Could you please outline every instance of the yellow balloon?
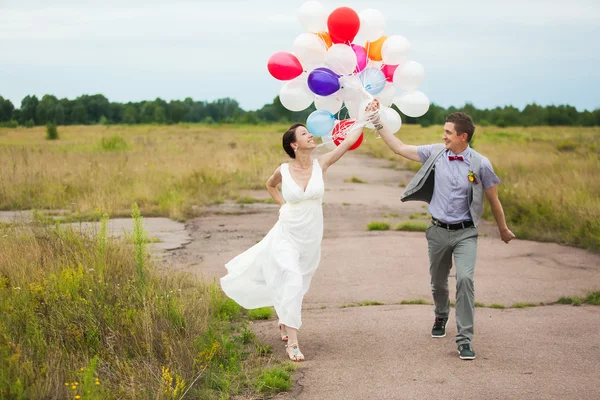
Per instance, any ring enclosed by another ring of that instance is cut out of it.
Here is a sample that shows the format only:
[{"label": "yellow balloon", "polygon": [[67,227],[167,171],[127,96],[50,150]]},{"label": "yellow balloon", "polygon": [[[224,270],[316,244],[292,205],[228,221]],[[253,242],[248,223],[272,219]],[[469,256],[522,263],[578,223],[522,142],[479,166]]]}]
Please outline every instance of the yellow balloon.
[{"label": "yellow balloon", "polygon": [[387,39],[387,36],[383,36],[375,41],[366,43],[365,48],[367,51],[369,59],[376,61],[382,61],[382,47],[384,43]]},{"label": "yellow balloon", "polygon": [[324,43],[325,44],[327,49],[328,49],[333,45],[332,40],[328,32],[324,31],[323,32],[317,33],[315,33]]}]

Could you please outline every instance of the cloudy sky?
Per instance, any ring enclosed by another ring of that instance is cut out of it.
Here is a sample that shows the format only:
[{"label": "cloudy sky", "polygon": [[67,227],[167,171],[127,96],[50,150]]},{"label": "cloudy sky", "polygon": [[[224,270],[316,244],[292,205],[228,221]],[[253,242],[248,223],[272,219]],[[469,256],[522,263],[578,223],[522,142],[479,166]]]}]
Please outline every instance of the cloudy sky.
[{"label": "cloudy sky", "polygon": [[[87,0],[0,0],[0,95],[11,100],[18,108],[22,98],[29,94],[74,98],[82,94],[102,93],[112,101],[126,102],[162,98],[167,100],[191,97],[197,100],[212,100],[224,97],[236,98],[244,109],[257,109],[277,96],[281,84],[269,75],[265,65],[270,55],[279,50],[292,51],[294,39],[304,31],[297,14],[304,0],[198,0],[194,1],[116,0],[93,1]],[[521,107],[529,103],[575,105],[579,110],[600,108],[600,0],[388,0],[384,1],[320,0],[330,11],[340,6],[351,6],[358,12],[370,8],[381,10],[386,17],[386,35],[405,35],[412,43],[411,58],[425,66],[426,78],[421,90],[434,102],[446,107],[471,102],[480,108],[510,105]]]}]

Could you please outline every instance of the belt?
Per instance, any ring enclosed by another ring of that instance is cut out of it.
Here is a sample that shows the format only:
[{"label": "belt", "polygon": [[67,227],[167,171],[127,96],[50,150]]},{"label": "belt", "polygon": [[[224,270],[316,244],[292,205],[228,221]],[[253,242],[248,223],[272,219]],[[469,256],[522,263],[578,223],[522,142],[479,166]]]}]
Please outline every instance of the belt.
[{"label": "belt", "polygon": [[435,218],[432,218],[432,224],[447,230],[458,230],[474,226],[474,225],[473,221],[465,221],[460,223],[452,224],[447,224],[440,221]]}]

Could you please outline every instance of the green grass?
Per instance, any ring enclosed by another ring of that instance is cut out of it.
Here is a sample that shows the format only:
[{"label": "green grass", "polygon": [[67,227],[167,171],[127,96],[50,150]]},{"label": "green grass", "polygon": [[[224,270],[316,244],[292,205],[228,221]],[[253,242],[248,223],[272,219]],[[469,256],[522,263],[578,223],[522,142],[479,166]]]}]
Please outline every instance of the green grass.
[{"label": "green grass", "polygon": [[366,184],[367,182],[355,176],[353,176],[350,178],[345,180],[344,182],[351,183],[353,183]]},{"label": "green grass", "polygon": [[248,317],[251,320],[270,320],[273,315],[273,311],[271,307],[263,307],[265,308],[252,309],[247,311]]},{"label": "green grass", "polygon": [[235,201],[239,204],[253,204],[259,201],[255,198],[250,197],[246,196],[241,196],[243,197],[240,197]]},{"label": "green grass", "polygon": [[514,308],[525,308],[536,307],[540,304],[535,303],[525,302],[515,302],[517,303],[513,303],[511,307]]},{"label": "green grass", "polygon": [[239,305],[224,296],[216,284],[206,284],[193,278],[191,274],[159,275],[148,253],[148,238],[139,209],[133,205],[134,231],[127,239],[119,240],[107,236],[108,219],[104,217],[97,232],[81,232],[71,227],[33,225],[14,228],[2,225],[0,234],[0,398],[73,398],[76,394],[88,399],[178,398],[228,398],[239,395],[254,396],[259,378],[266,365],[274,366],[265,347],[246,326],[247,317]]},{"label": "green grass", "polygon": [[345,305],[343,305],[339,308],[347,308],[358,307],[375,306],[379,306],[384,305],[386,304],[378,301],[372,301],[368,300],[366,301],[358,302],[354,303],[350,303]]},{"label": "green grass", "polygon": [[474,306],[480,308],[484,308],[487,306],[483,303],[475,301]]},{"label": "green grass", "polygon": [[577,296],[569,297],[562,297],[556,302],[559,304],[569,304],[577,306],[584,304],[596,305],[600,305],[600,291],[595,292],[589,292],[586,297],[582,298]]},{"label": "green grass", "polygon": [[290,389],[292,385],[291,373],[295,368],[289,364],[285,366],[274,367],[265,371],[257,378],[255,386],[257,391],[266,394],[274,394],[286,391]]},{"label": "green grass", "polygon": [[382,231],[389,230],[390,228],[390,224],[386,222],[372,222],[367,225],[367,230],[370,231]]},{"label": "green grass", "polygon": [[390,213],[389,213],[384,216],[384,218],[398,218],[399,216],[399,214],[394,212]]},{"label": "green grass", "polygon": [[404,222],[396,226],[395,230],[398,231],[406,231],[419,232],[423,232],[427,229],[428,225],[426,224],[415,222]]},{"label": "green grass", "polygon": [[501,304],[494,303],[489,306],[489,308],[498,309],[505,309],[505,306]]},{"label": "green grass", "polygon": [[413,299],[411,300],[403,300],[399,302],[399,304],[404,305],[429,305],[432,303],[428,301],[423,299]]},{"label": "green grass", "polygon": [[102,137],[99,144],[99,149],[103,151],[126,151],[130,149],[130,147],[126,140],[120,135],[116,134],[109,137]]}]

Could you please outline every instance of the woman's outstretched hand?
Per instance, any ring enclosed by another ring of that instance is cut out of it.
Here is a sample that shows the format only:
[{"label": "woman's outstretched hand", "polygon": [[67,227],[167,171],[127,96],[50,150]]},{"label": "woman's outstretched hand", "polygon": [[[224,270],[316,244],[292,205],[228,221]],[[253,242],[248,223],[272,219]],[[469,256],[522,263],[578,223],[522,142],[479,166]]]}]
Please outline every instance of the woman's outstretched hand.
[{"label": "woman's outstretched hand", "polygon": [[379,112],[380,108],[380,104],[378,100],[377,99],[373,99],[372,101],[368,103],[367,107],[365,109],[366,112],[365,117],[367,118],[367,122],[370,122],[377,126],[377,125],[381,125],[380,118],[380,114]]}]

